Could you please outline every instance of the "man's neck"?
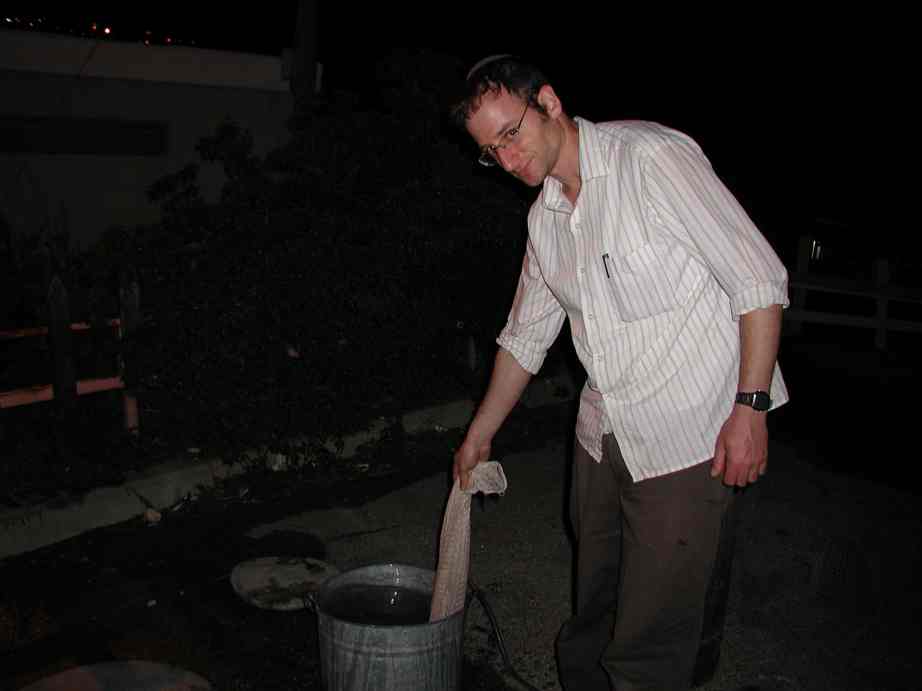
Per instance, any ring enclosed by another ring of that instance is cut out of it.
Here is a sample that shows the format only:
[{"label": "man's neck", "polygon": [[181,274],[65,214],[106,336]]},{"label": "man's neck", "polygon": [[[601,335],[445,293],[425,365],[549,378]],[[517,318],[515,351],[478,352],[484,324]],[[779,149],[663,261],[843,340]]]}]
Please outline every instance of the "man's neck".
[{"label": "man's neck", "polygon": [[581,180],[579,164],[579,132],[576,122],[567,116],[563,116],[560,121],[562,138],[560,152],[556,166],[551,172],[551,176],[561,183],[563,192],[570,202],[575,205],[581,188]]}]

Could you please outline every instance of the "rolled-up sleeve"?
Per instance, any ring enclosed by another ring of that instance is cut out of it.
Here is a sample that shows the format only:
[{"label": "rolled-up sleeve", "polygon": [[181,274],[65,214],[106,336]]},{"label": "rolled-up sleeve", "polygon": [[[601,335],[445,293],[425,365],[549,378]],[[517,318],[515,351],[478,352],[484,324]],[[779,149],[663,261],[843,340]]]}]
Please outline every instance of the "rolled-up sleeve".
[{"label": "rolled-up sleeve", "polygon": [[548,287],[542,275],[531,240],[529,239],[518,285],[507,323],[496,340],[497,344],[509,352],[526,371],[535,374],[539,371],[549,349],[558,335],[565,319],[565,311]]},{"label": "rolled-up sleeve", "polygon": [[736,321],[743,313],[777,304],[788,307],[788,273],[771,246],[736,199],[717,176],[706,157],[692,140],[678,136],[664,138],[645,159],[644,175],[645,193],[650,208],[661,220],[665,228],[672,229],[682,241],[696,249],[729,297],[732,316]]}]

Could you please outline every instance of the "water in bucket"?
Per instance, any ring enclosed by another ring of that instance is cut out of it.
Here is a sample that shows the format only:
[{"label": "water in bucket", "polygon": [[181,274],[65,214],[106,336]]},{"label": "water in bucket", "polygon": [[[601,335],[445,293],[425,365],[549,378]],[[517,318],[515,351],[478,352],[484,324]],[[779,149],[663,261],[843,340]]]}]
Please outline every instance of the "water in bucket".
[{"label": "water in bucket", "polygon": [[325,603],[325,608],[328,614],[341,620],[363,625],[396,626],[406,626],[426,623],[429,617],[431,592],[422,590],[384,585],[351,584],[342,587],[334,591]]}]

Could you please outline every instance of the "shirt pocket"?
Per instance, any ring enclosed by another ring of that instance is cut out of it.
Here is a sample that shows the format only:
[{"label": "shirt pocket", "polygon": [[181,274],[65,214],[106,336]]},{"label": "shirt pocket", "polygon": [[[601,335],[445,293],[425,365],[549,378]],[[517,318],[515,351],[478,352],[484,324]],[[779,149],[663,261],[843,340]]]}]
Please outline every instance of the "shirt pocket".
[{"label": "shirt pocket", "polygon": [[695,265],[690,256],[678,243],[661,243],[647,242],[627,254],[610,258],[611,271],[608,279],[613,299],[622,321],[631,322],[652,317],[674,310],[685,303],[697,281]]}]

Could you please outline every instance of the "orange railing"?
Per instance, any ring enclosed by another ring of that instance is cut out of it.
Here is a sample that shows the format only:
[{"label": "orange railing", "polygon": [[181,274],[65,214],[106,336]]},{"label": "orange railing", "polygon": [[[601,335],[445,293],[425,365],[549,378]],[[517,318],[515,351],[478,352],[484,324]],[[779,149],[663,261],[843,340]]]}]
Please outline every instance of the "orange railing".
[{"label": "orange railing", "polygon": [[[139,289],[137,279],[133,271],[124,271],[119,291],[121,316],[94,324],[70,321],[68,295],[63,283],[56,275],[50,282],[48,292],[49,326],[30,327],[0,330],[0,342],[46,336],[51,347],[51,382],[28,386],[0,392],[0,410],[44,402],[54,401],[65,418],[74,400],[79,396],[114,390],[122,390],[124,428],[135,435],[140,430],[137,400],[132,386],[126,383],[129,364],[125,347],[131,333],[138,324]],[[116,328],[120,347],[116,375],[90,378],[76,378],[71,338],[73,332],[88,331],[95,328]]]}]

